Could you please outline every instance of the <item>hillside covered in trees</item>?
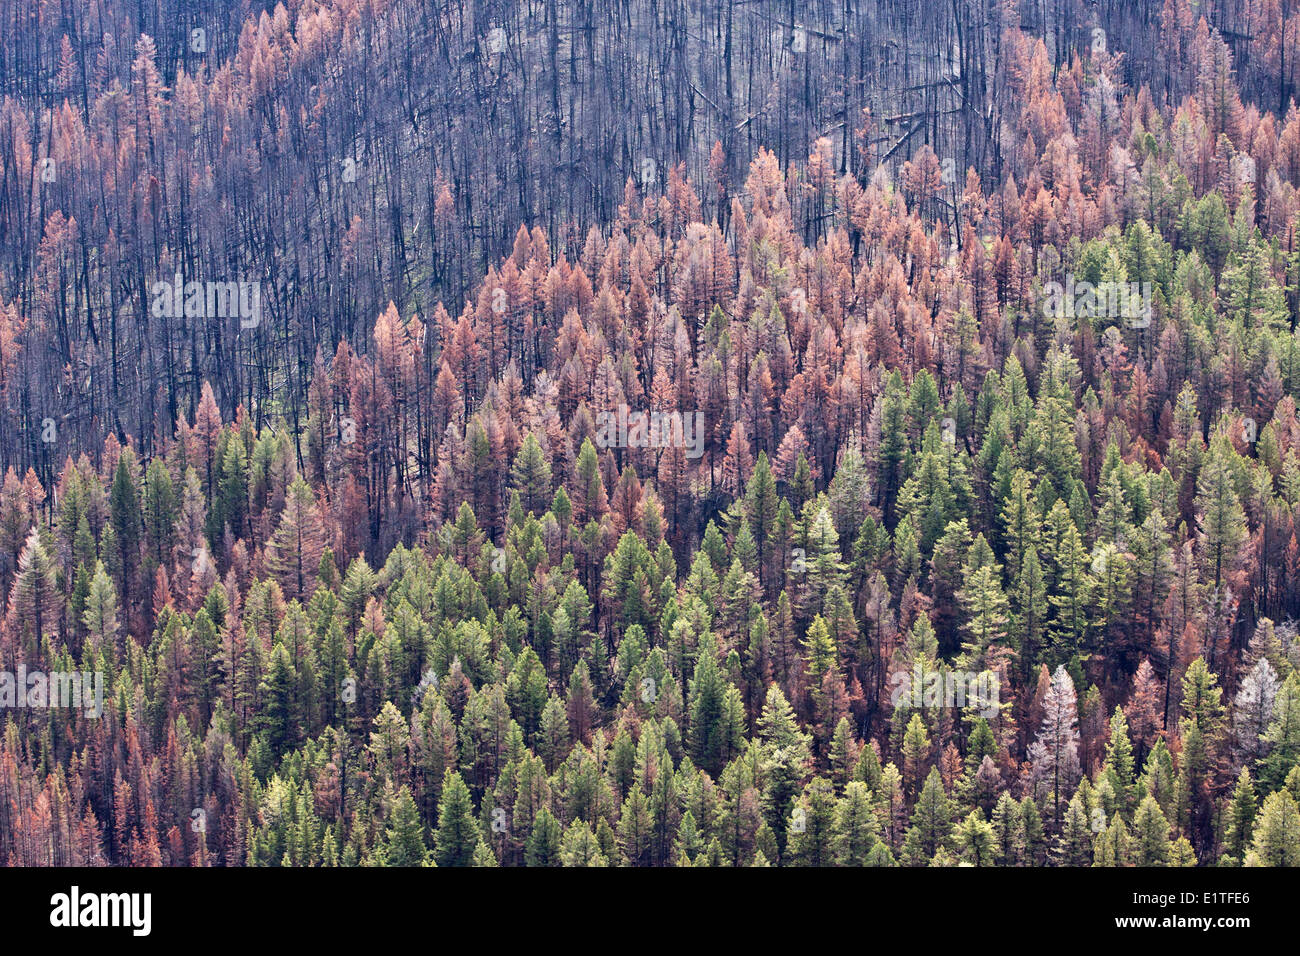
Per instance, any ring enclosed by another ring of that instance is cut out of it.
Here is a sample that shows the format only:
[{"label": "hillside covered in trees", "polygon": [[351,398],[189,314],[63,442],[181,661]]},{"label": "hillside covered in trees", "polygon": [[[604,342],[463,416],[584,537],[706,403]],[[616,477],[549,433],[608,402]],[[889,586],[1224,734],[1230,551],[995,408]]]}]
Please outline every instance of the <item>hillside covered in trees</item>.
[{"label": "hillside covered in trees", "polygon": [[[0,14],[0,672],[0,838],[0,865],[389,866],[1300,866],[1300,111],[1296,106],[1297,17],[1289,0],[1129,2],[781,3],[362,0],[19,3]],[[21,701],[12,674],[96,674],[100,707]]]}]

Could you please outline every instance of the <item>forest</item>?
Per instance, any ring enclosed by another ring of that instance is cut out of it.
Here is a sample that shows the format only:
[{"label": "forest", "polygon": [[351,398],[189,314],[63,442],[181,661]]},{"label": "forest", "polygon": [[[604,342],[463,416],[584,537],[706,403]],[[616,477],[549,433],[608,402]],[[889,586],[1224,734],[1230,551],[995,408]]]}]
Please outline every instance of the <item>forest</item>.
[{"label": "forest", "polygon": [[1295,0],[844,0],[479,0],[10,0],[0,18],[0,866],[1300,867],[1300,108]]}]

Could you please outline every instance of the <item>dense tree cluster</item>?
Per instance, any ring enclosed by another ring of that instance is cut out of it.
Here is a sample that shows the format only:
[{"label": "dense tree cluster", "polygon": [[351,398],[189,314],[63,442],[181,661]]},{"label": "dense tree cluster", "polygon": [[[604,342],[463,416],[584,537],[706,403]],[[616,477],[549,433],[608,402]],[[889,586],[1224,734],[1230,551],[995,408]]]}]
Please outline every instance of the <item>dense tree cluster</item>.
[{"label": "dense tree cluster", "polygon": [[[960,45],[959,77],[997,87],[996,133],[954,179],[940,148],[903,138],[897,158],[881,148],[870,106],[843,112],[845,138],[810,135],[806,159],[715,142],[703,167],[674,161],[648,190],[620,177],[621,201],[576,234],[577,200],[555,200],[563,221],[520,227],[475,285],[467,277],[490,242],[465,236],[496,190],[536,188],[528,174],[443,175],[424,159],[403,171],[402,123],[424,124],[412,67],[365,51],[434,53],[394,37],[417,3],[301,3],[248,19],[218,70],[191,73],[142,37],[125,76],[111,48],[90,75],[84,39],[63,41],[53,88],[39,47],[0,62],[15,95],[1,103],[0,384],[7,470],[0,486],[0,670],[98,671],[106,683],[102,716],[62,708],[0,709],[0,863],[232,865],[1300,865],[1300,302],[1300,124],[1289,66],[1258,30],[1233,55],[1222,20],[1254,15],[1294,30],[1281,5],[1167,3],[1127,36],[1178,50],[1175,69],[1155,78],[1120,53],[1003,5]],[[175,273],[224,281],[245,255],[276,263],[294,290],[266,283],[262,324],[153,314],[146,283]],[[391,168],[351,199],[329,197],[336,97],[380,90],[355,110],[390,119]],[[1052,282],[1141,288],[1150,311],[1050,309]],[[699,442],[610,440],[609,420],[630,410],[700,422]],[[528,87],[527,98],[571,106],[583,31],[568,30],[567,86]],[[538,162],[537,154],[495,151],[491,163]],[[58,175],[42,183],[40,158],[54,151]],[[465,295],[443,285],[454,260]]]}]

